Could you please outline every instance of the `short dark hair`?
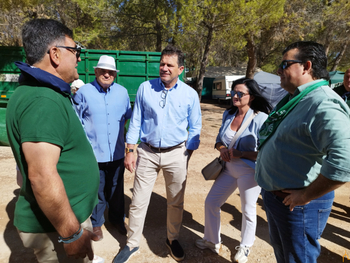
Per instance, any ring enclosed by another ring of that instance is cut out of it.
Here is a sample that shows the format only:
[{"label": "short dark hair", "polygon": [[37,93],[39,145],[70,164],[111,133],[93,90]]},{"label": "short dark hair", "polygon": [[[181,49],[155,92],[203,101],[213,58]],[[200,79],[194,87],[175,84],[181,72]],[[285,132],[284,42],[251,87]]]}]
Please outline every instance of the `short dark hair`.
[{"label": "short dark hair", "polygon": [[[251,102],[250,108],[256,112],[260,111],[269,114],[272,108],[272,107],[266,99],[262,96],[258,83],[253,79],[246,78],[242,78],[237,80],[232,83],[231,90],[233,90],[236,85],[243,84],[246,86],[249,91],[250,96],[251,95],[255,97],[254,98]],[[229,114],[233,114],[236,112],[237,108],[236,106],[232,106],[232,107],[227,110],[229,110]]]},{"label": "short dark hair", "polygon": [[27,59],[27,63],[31,65],[41,61],[47,52],[51,44],[56,41],[64,41],[65,37],[73,38],[73,32],[67,27],[61,23],[55,20],[51,19],[33,19],[25,24],[22,30],[22,40]]},{"label": "short dark hair", "polygon": [[299,60],[303,62],[311,61],[312,65],[311,76],[315,79],[324,79],[329,80],[329,74],[327,70],[327,58],[324,47],[320,44],[312,41],[300,41],[290,44],[282,53],[283,55],[290,50],[294,49],[298,49],[298,53],[296,55],[295,59]]},{"label": "short dark hair", "polygon": [[165,55],[171,56],[173,55],[177,55],[178,59],[178,61],[177,62],[179,67],[184,66],[184,53],[179,49],[172,45],[167,45],[169,46],[165,47],[161,53],[161,58]]}]

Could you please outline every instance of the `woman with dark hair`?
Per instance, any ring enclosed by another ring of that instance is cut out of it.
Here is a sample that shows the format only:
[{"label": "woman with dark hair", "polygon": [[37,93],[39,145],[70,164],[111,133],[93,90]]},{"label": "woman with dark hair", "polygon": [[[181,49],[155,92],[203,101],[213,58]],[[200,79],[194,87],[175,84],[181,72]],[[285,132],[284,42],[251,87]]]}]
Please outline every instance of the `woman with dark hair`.
[{"label": "woman with dark hair", "polygon": [[[235,81],[232,85],[232,91],[231,91],[233,106],[224,112],[221,126],[216,141],[215,147],[220,153],[221,158],[226,162],[225,167],[215,181],[205,201],[205,225],[204,238],[196,240],[195,245],[201,249],[209,249],[218,254],[221,242],[220,233],[220,217],[221,207],[238,186],[240,194],[242,215],[241,240],[240,246],[236,247],[237,252],[234,258],[235,262],[243,263],[247,262],[250,248],[253,244],[255,239],[256,221],[256,203],[260,192],[260,188],[254,180],[255,162],[257,157],[258,135],[260,129],[267,117],[271,107],[264,97],[261,95],[258,84],[253,79],[244,78]],[[232,148],[228,149],[228,147],[241,126],[247,121],[249,123],[234,143]]]}]

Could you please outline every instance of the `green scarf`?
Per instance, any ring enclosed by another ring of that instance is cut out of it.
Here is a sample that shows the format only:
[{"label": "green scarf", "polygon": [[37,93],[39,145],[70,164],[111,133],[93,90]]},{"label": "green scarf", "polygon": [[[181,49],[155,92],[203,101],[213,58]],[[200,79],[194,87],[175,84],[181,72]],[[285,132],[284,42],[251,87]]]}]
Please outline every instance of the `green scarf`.
[{"label": "green scarf", "polygon": [[329,81],[323,80],[312,85],[308,87],[301,92],[289,101],[290,94],[286,95],[277,105],[274,110],[270,114],[267,119],[262,126],[259,132],[259,141],[260,143],[258,149],[261,149],[262,145],[273,135],[279,125],[282,121],[293,109],[299,102],[302,98],[310,92],[320,87],[320,86],[329,85]]}]

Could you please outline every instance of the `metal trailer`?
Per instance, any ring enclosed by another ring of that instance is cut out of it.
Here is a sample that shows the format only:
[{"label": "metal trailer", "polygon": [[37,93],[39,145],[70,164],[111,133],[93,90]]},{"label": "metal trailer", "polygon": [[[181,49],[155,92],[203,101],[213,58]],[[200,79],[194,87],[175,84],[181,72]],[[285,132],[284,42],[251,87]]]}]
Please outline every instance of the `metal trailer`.
[{"label": "metal trailer", "polygon": [[214,79],[212,89],[212,99],[217,99],[220,104],[220,100],[225,100],[223,101],[231,100],[231,88],[233,81],[245,77],[244,75],[234,75],[230,76],[221,76]]}]

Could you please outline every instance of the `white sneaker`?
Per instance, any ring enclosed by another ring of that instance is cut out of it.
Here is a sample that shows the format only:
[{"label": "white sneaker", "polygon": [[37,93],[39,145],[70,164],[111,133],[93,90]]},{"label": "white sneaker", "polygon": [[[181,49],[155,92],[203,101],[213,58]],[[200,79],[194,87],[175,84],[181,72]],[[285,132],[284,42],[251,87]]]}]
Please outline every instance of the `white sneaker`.
[{"label": "white sneaker", "polygon": [[96,255],[94,255],[94,257],[92,261],[92,263],[103,263],[106,261],[104,259]]},{"label": "white sneaker", "polygon": [[197,239],[195,242],[195,244],[198,248],[203,249],[209,249],[214,252],[214,253],[219,254],[219,250],[221,245],[219,242],[219,244],[215,244],[211,242],[204,239]]},{"label": "white sneaker", "polygon": [[248,255],[250,254],[250,250],[249,247],[245,247],[237,246],[234,248],[238,251],[237,252],[234,258],[234,262],[242,263],[246,263],[248,260]]}]

